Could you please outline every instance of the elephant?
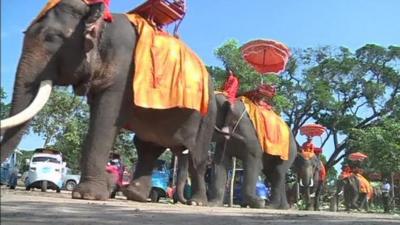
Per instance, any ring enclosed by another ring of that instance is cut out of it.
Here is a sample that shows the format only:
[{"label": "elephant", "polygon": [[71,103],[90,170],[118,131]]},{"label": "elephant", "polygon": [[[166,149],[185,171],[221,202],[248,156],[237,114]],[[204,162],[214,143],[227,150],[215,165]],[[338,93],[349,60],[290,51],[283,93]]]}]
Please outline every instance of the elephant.
[{"label": "elephant", "polygon": [[[191,204],[207,204],[207,198],[204,177],[208,155],[207,148],[211,140],[216,117],[216,105],[213,93],[213,83],[209,82],[208,87],[209,93],[208,112],[205,116],[195,110],[182,108],[158,109],[143,108],[133,104],[134,100],[132,86],[134,66],[134,52],[138,38],[136,29],[124,14],[113,14],[113,23],[101,22],[97,46],[92,49],[86,49],[85,21],[91,8],[81,0],[62,0],[39,20],[34,20],[25,33],[23,50],[18,66],[12,99],[11,116],[8,120],[14,121],[22,117],[22,121],[14,122],[6,127],[2,120],[2,130],[6,129],[1,144],[1,160],[5,159],[17,146],[32,117],[37,113],[47,100],[53,85],[62,86],[72,85],[76,94],[86,96],[90,109],[89,129],[84,141],[80,165],[82,174],[80,183],[72,193],[72,198],[80,199],[105,200],[110,196],[105,168],[109,152],[111,151],[115,138],[120,129],[125,128],[135,133],[134,141],[138,154],[138,164],[132,181],[123,192],[128,200],[146,202],[151,189],[151,177],[153,166],[157,158],[168,148],[177,155],[188,148],[191,157],[190,170],[192,178],[193,192]],[[99,57],[87,58],[94,51]]]},{"label": "elephant", "polygon": [[289,159],[284,161],[278,156],[269,155],[264,152],[258,140],[256,131],[249,116],[246,112],[245,106],[242,101],[237,99],[232,108],[229,106],[227,97],[223,94],[216,94],[217,110],[216,128],[223,126],[229,113],[237,127],[229,140],[220,132],[214,132],[213,139],[216,143],[214,158],[211,175],[211,181],[209,193],[209,204],[215,206],[222,206],[227,177],[227,173],[232,157],[236,157],[242,160],[244,171],[244,181],[241,189],[243,200],[241,206],[249,206],[253,208],[261,208],[265,206],[265,201],[256,196],[256,183],[261,171],[265,174],[267,180],[271,185],[271,207],[276,208],[285,209],[289,208],[286,196],[285,187],[285,177],[286,173],[291,166],[296,156],[297,147],[293,136],[290,131],[289,150]]},{"label": "elephant", "polygon": [[[303,152],[298,152],[295,160],[293,164],[293,170],[297,175],[297,181],[295,187],[297,190],[297,185],[299,185],[300,196],[303,196],[307,211],[311,208],[311,204],[310,200],[312,195],[315,195],[313,208],[318,211],[319,207],[319,199],[316,197],[318,188],[322,189],[320,185],[323,185],[323,179],[321,176],[321,171],[324,170],[323,166],[318,156],[312,152]],[[312,153],[308,155],[307,153]]]},{"label": "elephant", "polygon": [[[350,175],[342,178],[338,180],[337,185],[337,189],[336,196],[337,200],[341,194],[342,192],[343,194],[345,206],[346,211],[350,211],[352,209],[356,209],[360,211],[360,208],[364,208],[367,212],[369,209],[369,201],[368,196],[366,193],[362,193],[361,190],[359,177],[358,179],[356,175],[352,174]],[[339,202],[338,200],[336,201]]]}]

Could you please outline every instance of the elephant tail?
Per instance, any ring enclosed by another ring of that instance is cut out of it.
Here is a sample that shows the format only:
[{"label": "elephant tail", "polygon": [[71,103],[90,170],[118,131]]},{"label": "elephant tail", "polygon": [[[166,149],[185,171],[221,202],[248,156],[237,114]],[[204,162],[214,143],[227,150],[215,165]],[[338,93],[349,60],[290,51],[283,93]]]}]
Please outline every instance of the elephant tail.
[{"label": "elephant tail", "polygon": [[178,158],[178,168],[177,177],[176,192],[174,197],[176,197],[179,202],[183,204],[187,204],[187,200],[184,195],[184,191],[186,183],[188,176],[189,158],[189,154],[181,154]]}]

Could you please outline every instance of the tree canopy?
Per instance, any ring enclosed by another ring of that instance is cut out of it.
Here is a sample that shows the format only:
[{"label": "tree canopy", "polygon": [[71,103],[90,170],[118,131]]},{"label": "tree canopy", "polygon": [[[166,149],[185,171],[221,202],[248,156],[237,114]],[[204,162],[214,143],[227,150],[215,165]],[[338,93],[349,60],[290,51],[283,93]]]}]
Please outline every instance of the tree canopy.
[{"label": "tree canopy", "polygon": [[[349,140],[351,131],[355,129],[362,130],[371,127],[381,127],[383,118],[390,117],[399,119],[400,99],[400,47],[394,46],[384,47],[372,44],[368,44],[358,49],[354,52],[347,48],[341,47],[335,48],[327,46],[315,48],[299,49],[292,49],[293,54],[288,64],[285,72],[278,76],[269,76],[262,82],[260,75],[247,66],[241,57],[239,42],[230,39],[215,51],[216,56],[221,59],[224,65],[239,75],[241,90],[253,88],[263,82],[268,82],[277,86],[278,94],[275,103],[281,114],[291,127],[294,135],[297,135],[300,127],[309,123],[319,123],[327,128],[328,132],[322,143],[322,147],[329,141],[333,141],[333,154],[328,157],[328,169],[344,158],[353,150],[350,146]],[[209,71],[218,84],[223,83],[226,76],[225,68],[209,67]],[[387,139],[386,141],[395,144],[395,139]]]},{"label": "tree canopy", "polygon": [[7,96],[3,88],[1,86],[0,91],[0,119],[3,119],[8,117],[10,109],[10,104],[8,103],[7,105],[4,101],[7,97]]}]

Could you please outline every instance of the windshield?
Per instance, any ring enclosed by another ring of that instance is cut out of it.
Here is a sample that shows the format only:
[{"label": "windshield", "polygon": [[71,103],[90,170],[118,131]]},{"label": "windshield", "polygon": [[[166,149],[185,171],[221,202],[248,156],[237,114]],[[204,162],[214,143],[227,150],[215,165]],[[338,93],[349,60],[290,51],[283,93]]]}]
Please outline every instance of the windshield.
[{"label": "windshield", "polygon": [[59,165],[60,161],[54,158],[48,157],[36,157],[32,159],[32,162],[45,162],[58,163]]}]

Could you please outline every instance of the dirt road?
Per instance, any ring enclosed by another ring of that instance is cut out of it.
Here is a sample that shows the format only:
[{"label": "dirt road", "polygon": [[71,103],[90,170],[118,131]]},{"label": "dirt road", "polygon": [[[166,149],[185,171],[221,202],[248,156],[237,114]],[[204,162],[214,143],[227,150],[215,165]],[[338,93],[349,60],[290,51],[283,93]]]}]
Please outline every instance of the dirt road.
[{"label": "dirt road", "polygon": [[190,207],[178,204],[174,205],[166,203],[140,203],[128,201],[121,197],[117,199],[104,202],[80,200],[72,200],[69,193],[58,193],[53,192],[43,193],[36,191],[27,192],[23,190],[12,191],[2,188],[1,195],[1,225],[8,225],[56,225],[106,225],[111,224],[128,225],[162,225],[166,224],[183,225],[196,225],[200,224],[215,225],[252,225],[265,224],[284,225],[288,224],[305,225],[336,225],[340,224],[349,225],[357,225],[361,224],[372,225],[400,224],[400,215],[390,215],[363,213],[327,212],[312,212],[289,210],[285,211],[277,210],[233,208]]}]

